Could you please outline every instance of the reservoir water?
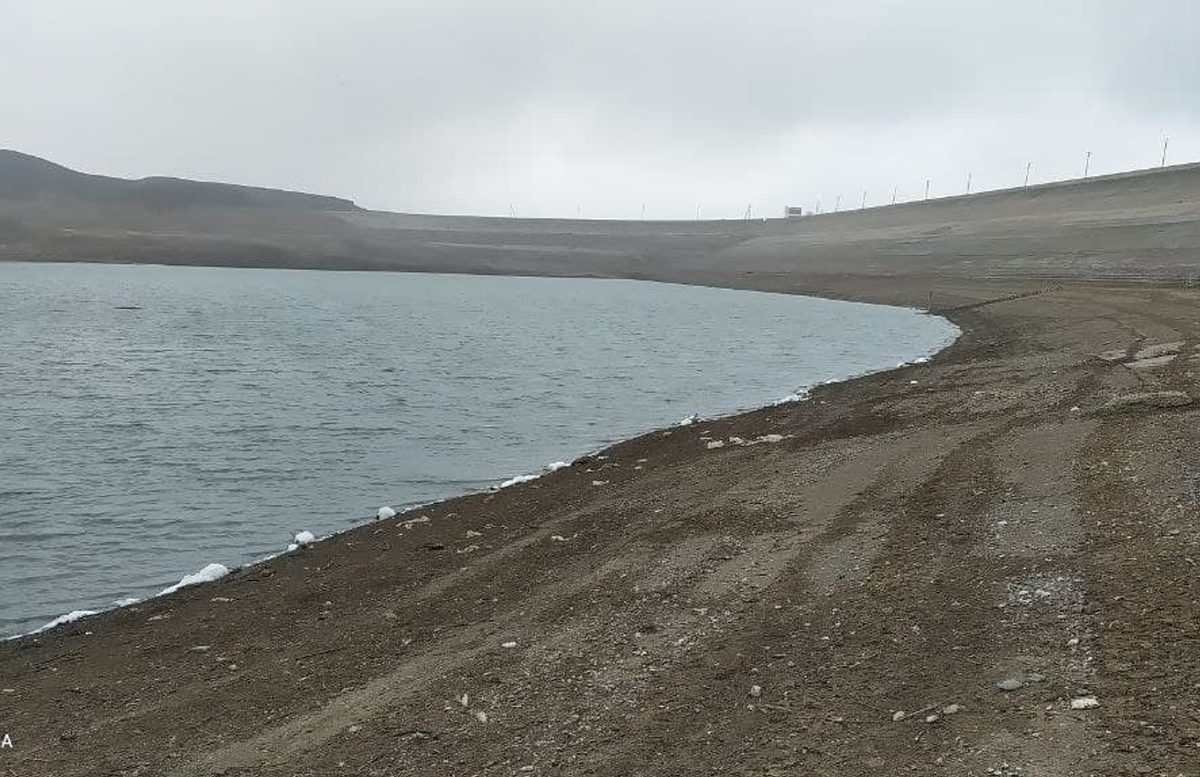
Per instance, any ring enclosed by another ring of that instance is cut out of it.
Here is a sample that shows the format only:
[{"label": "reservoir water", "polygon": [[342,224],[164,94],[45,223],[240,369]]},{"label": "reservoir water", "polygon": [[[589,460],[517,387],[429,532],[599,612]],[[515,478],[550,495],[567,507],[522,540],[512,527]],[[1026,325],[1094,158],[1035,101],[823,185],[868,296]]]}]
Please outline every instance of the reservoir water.
[{"label": "reservoir water", "polygon": [[71,609],[102,609],[125,597],[146,597],[213,561],[232,567],[281,550],[299,529],[323,535],[368,519],[379,505],[410,506],[473,491],[698,413],[708,417],[761,406],[811,386],[925,357],[948,345],[959,333],[949,322],[906,309],[779,295],[625,281],[0,262],[0,636],[26,632]]}]

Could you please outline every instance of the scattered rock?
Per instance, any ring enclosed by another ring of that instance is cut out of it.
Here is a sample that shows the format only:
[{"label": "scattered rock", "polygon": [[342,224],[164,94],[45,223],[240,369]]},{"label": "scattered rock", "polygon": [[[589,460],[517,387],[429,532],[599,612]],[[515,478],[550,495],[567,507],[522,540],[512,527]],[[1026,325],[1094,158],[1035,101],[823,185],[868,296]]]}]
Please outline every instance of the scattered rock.
[{"label": "scattered rock", "polygon": [[1075,710],[1082,710],[1096,708],[1100,705],[1097,699],[1091,695],[1087,697],[1079,697],[1071,700],[1070,705],[1070,709]]},{"label": "scattered rock", "polygon": [[443,543],[436,541],[430,541],[423,544],[424,550],[431,551],[440,551],[445,549],[445,545]]},{"label": "scattered rock", "polygon": [[1018,690],[1024,687],[1025,683],[1019,679],[1013,678],[1007,678],[996,683],[996,687],[1000,690],[1006,692],[1010,692]]},{"label": "scattered rock", "polygon": [[924,723],[931,724],[936,722],[940,719],[939,715],[935,714],[930,714],[924,718]]},{"label": "scattered rock", "polygon": [[594,487],[598,487],[606,485],[610,482],[609,481],[599,480],[593,480],[591,484]]},{"label": "scattered rock", "polygon": [[505,649],[512,649],[517,647],[518,643],[515,641],[507,641],[503,643],[502,642],[501,647]]},{"label": "scattered rock", "polygon": [[188,649],[189,652],[198,653],[208,653],[212,648],[208,645],[195,645]]},{"label": "scattered rock", "polygon": [[710,450],[723,448],[726,444],[724,440],[712,440],[706,443],[706,449]]},{"label": "scattered rock", "polygon": [[465,533],[465,537],[470,538],[483,536],[481,532],[476,531],[468,529]]},{"label": "scattered rock", "polygon": [[388,506],[383,506],[377,509],[377,520],[386,520],[395,517],[396,513],[392,507]]},{"label": "scattered rock", "polygon": [[472,544],[456,550],[456,553],[461,554],[466,554],[474,552],[480,550],[480,546],[476,544]]},{"label": "scattered rock", "polygon": [[762,695],[762,690],[761,686],[756,684],[751,686],[748,693],[752,697],[757,698]]},{"label": "scattered rock", "polygon": [[482,724],[488,724],[488,716],[486,712],[481,710],[475,712],[474,715],[477,721]]},{"label": "scattered rock", "polygon": [[1159,391],[1128,394],[1115,397],[1096,410],[1097,414],[1112,414],[1149,409],[1156,409],[1185,406],[1191,404],[1192,400],[1187,393],[1180,391]]},{"label": "scattered rock", "polygon": [[1069,639],[1066,643],[1068,647],[1072,647],[1079,646],[1080,642],[1079,638],[1075,637]]},{"label": "scattered rock", "polygon": [[964,707],[957,703],[953,703],[945,706],[942,710],[942,715],[949,715],[956,714],[962,711]]},{"label": "scattered rock", "polygon": [[895,722],[898,722],[904,719],[905,715],[905,711],[899,710],[894,712],[891,719]]}]

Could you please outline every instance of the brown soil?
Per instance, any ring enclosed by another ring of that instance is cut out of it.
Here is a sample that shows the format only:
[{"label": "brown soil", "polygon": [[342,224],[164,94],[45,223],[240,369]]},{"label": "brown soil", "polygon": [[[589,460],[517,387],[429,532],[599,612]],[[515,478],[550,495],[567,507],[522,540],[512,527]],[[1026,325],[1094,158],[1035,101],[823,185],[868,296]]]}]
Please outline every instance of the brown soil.
[{"label": "brown soil", "polygon": [[[644,435],[530,484],[455,500],[367,526],[225,579],[0,646],[0,729],[15,745],[0,751],[0,775],[180,775],[1027,775],[1200,775],[1200,444],[1200,406],[1135,406],[1105,415],[1094,412],[1118,394],[1176,389],[1200,397],[1200,292],[1184,288],[950,280],[695,274],[687,281],[936,306],[964,327],[965,337],[934,361],[820,389],[811,400]],[[1137,350],[1178,342],[1174,359],[1132,366]],[[1099,707],[1072,711],[1071,699],[1094,695]],[[784,438],[748,446],[728,442],[770,434]],[[1006,678],[1025,683],[1009,693],[996,688]]]}]

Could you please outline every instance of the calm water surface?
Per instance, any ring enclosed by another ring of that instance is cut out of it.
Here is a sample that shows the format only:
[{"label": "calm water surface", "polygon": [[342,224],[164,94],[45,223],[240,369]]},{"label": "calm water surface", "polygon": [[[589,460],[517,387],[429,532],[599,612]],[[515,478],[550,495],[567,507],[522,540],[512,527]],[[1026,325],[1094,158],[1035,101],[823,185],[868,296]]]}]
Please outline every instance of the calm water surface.
[{"label": "calm water surface", "polygon": [[212,561],[234,566],[280,550],[299,529],[325,534],[363,521],[381,504],[412,505],[473,491],[696,413],[713,416],[765,404],[813,384],[892,366],[940,350],[958,334],[952,324],[910,310],[777,295],[634,282],[375,273],[0,263],[0,635],[21,633],[69,610],[105,608],[120,598],[149,596]]}]

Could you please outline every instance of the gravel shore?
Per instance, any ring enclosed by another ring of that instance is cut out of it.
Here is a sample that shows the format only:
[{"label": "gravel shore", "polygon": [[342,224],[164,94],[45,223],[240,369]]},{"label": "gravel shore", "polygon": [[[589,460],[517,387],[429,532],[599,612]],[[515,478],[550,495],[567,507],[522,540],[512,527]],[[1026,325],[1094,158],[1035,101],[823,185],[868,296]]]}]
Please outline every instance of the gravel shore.
[{"label": "gravel shore", "polygon": [[[1053,210],[1012,223],[981,208],[956,235],[901,244],[897,227],[838,219],[849,236],[821,256],[845,256],[845,265],[806,263],[820,220],[782,242],[761,235],[686,265],[642,255],[637,273],[622,265],[611,274],[929,307],[963,327],[960,341],[929,362],[818,389],[809,400],[646,434],[534,481],[381,520],[220,580],[0,646],[0,730],[14,746],[0,751],[0,775],[694,775],[1194,775],[1200,762],[1200,496],[1200,292],[1185,283],[1197,261],[1199,198],[1175,191],[1147,206],[1139,183],[1126,200],[1101,198],[1106,227]],[[858,247],[869,235],[893,248],[919,246],[923,258],[872,265],[885,249]],[[994,273],[961,261],[1001,250]]]}]

